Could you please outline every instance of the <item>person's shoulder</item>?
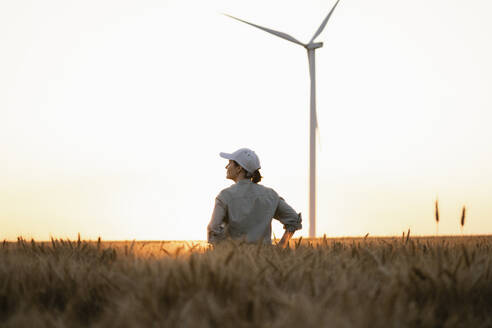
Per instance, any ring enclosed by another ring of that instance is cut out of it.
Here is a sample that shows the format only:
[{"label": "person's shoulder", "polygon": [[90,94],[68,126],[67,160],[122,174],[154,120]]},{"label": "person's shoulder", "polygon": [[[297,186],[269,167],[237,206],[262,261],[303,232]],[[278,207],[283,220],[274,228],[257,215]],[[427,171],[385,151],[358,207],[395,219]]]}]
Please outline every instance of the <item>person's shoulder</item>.
[{"label": "person's shoulder", "polygon": [[278,198],[278,194],[274,189],[261,184],[255,184],[257,187],[259,189],[266,193],[277,196]]},{"label": "person's shoulder", "polygon": [[234,184],[230,186],[221,190],[218,195],[217,198],[223,201],[225,201],[229,200],[234,191],[237,187],[236,184]]}]

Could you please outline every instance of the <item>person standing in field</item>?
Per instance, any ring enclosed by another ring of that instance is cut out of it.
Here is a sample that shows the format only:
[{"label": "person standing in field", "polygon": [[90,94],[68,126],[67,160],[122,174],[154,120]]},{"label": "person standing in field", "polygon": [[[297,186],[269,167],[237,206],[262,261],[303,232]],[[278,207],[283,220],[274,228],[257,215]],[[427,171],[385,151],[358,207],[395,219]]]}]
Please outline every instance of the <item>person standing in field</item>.
[{"label": "person standing in field", "polygon": [[271,224],[273,217],[283,224],[286,231],[285,235],[291,236],[293,232],[302,228],[302,221],[301,214],[296,213],[292,207],[272,189],[259,184],[262,177],[259,171],[261,162],[255,152],[247,148],[242,148],[232,153],[220,153],[221,157],[230,160],[226,166],[227,172],[226,178],[235,181],[233,185],[221,191],[216,198],[212,216],[207,228],[208,235],[207,239],[209,243],[215,244],[227,238],[238,239],[243,239],[247,242],[254,243],[261,240],[265,243],[271,244]]}]

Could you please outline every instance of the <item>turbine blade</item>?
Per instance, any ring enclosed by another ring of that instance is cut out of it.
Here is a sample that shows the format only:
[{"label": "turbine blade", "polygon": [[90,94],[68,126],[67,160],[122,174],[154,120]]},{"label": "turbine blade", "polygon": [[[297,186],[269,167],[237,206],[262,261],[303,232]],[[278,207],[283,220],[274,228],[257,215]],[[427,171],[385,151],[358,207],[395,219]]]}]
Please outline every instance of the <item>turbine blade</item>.
[{"label": "turbine blade", "polygon": [[231,18],[247,24],[272,34],[284,39],[300,45],[304,47],[306,46],[306,45],[289,35],[285,33],[277,31],[264,27],[251,23],[246,21],[227,14],[222,14]]},{"label": "turbine blade", "polygon": [[331,10],[323,21],[318,29],[310,41],[309,44],[311,44],[318,35],[322,32],[326,25],[333,12],[338,4],[340,0],[337,0],[335,4],[332,8]]}]

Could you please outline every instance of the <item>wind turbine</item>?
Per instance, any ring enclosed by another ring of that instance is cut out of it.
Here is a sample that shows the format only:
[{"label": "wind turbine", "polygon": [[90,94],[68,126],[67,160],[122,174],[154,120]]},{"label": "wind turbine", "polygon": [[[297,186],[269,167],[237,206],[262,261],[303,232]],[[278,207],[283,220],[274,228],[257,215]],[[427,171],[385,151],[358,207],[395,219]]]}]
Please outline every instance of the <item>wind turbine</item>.
[{"label": "wind turbine", "polygon": [[337,0],[333,7],[325,18],[312,38],[307,44],[302,43],[288,34],[257,25],[235,17],[227,14],[224,14],[229,17],[257,28],[302,46],[307,50],[309,64],[310,82],[310,158],[309,181],[309,221],[310,225],[309,232],[309,237],[316,237],[316,152],[316,147],[315,132],[318,127],[316,108],[316,94],[315,71],[315,50],[323,46],[323,42],[313,43],[313,42],[323,30],[340,0]]}]

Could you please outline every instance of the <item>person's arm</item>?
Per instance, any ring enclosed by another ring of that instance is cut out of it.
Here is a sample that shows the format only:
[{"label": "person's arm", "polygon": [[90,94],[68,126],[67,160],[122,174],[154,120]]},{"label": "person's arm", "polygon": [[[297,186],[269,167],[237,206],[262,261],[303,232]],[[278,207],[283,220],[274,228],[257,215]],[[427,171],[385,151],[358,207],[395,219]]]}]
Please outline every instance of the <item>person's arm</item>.
[{"label": "person's arm", "polygon": [[289,240],[290,240],[294,233],[294,232],[286,230],[283,235],[279,243],[278,244],[279,247],[284,248],[288,245]]},{"label": "person's arm", "polygon": [[227,214],[227,207],[225,203],[217,197],[215,201],[215,204],[211,220],[207,227],[207,241],[210,243],[215,244],[226,238],[225,237],[225,231],[224,227],[225,221]]},{"label": "person's arm", "polygon": [[280,197],[278,206],[275,213],[274,218],[280,221],[284,226],[285,232],[279,244],[280,247],[285,247],[292,236],[296,230],[302,229],[302,220],[301,213],[296,213],[292,207],[286,203],[284,199]]}]

